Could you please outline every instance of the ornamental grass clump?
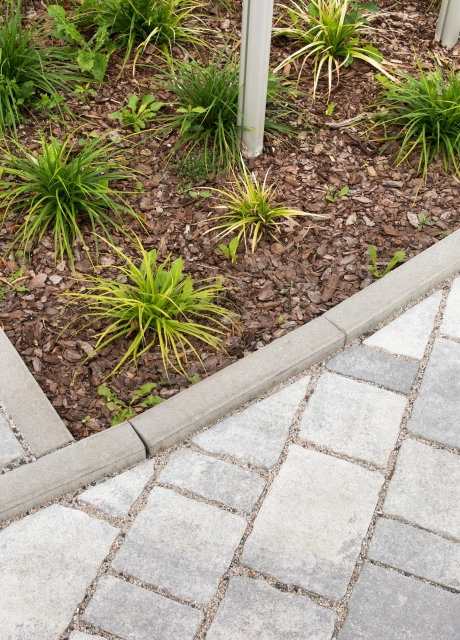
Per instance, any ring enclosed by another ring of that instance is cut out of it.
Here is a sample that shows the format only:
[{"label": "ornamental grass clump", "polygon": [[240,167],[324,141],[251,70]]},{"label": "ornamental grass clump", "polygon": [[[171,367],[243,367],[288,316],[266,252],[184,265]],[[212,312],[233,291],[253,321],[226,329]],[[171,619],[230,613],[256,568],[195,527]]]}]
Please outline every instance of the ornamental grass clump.
[{"label": "ornamental grass clump", "polygon": [[131,258],[114,246],[110,247],[123,264],[115,267],[119,272],[119,278],[87,277],[91,288],[83,293],[71,294],[73,298],[82,300],[85,306],[85,316],[92,318],[92,322],[101,322],[107,325],[98,335],[95,351],[99,351],[119,338],[129,339],[129,346],[111,373],[116,373],[125,362],[130,361],[136,363],[140,356],[158,344],[166,372],[169,367],[182,374],[186,373],[187,355],[192,353],[200,360],[197,343],[201,343],[220,350],[228,330],[228,325],[234,324],[235,314],[218,303],[224,292],[220,279],[211,278],[195,281],[183,272],[183,260],[179,258],[171,262],[170,256],[161,262],[157,249],[147,250],[139,243],[140,261]]},{"label": "ornamental grass clump", "polygon": [[83,227],[89,227],[94,234],[101,233],[110,238],[110,227],[123,232],[122,226],[126,215],[138,220],[138,215],[124,202],[123,192],[113,187],[111,182],[132,179],[132,173],[117,157],[119,150],[111,143],[102,144],[96,139],[81,146],[69,136],[63,142],[52,137],[48,142],[42,134],[40,152],[35,155],[19,142],[13,140],[0,151],[0,206],[4,207],[5,216],[15,216],[21,221],[13,242],[28,252],[48,231],[53,236],[56,258],[68,257],[73,265],[73,245],[78,238],[84,246]]},{"label": "ornamental grass clump", "polygon": [[[312,0],[308,3],[304,0],[291,1],[290,6],[281,5],[286,9],[288,17],[281,26],[274,29],[274,35],[285,36],[293,40],[300,47],[290,55],[275,69],[275,73],[292,61],[304,57],[299,74],[299,79],[308,58],[313,58],[313,74],[314,80],[313,95],[315,95],[319,79],[323,68],[327,73],[329,94],[332,89],[332,81],[334,70],[339,78],[340,68],[349,66],[355,58],[360,59],[391,77],[385,67],[386,63],[381,53],[374,46],[362,43],[362,36],[370,30],[369,24],[360,10],[351,6],[348,0]],[[373,12],[378,9],[372,5],[362,5]]]},{"label": "ornamental grass clump", "polygon": [[62,99],[59,93],[69,91],[76,82],[84,79],[79,75],[77,66],[63,47],[50,46],[46,42],[48,35],[45,25],[40,21],[25,25],[21,13],[21,3],[8,0],[2,4],[3,12],[0,18],[0,132],[6,127],[15,127],[24,119],[23,110],[34,105],[40,97],[49,97],[51,101],[59,106]]},{"label": "ornamental grass clump", "polygon": [[401,144],[396,160],[398,164],[408,160],[412,153],[417,155],[416,169],[426,179],[429,165],[436,157],[441,157],[446,173],[451,168],[460,176],[459,158],[460,154],[460,74],[451,68],[442,72],[439,68],[426,74],[419,65],[420,78],[416,78],[406,75],[401,82],[390,82],[385,78],[381,80],[385,86],[382,103],[383,109],[377,116],[377,122],[374,126],[382,123],[385,131],[384,140],[396,140]]},{"label": "ornamental grass clump", "polygon": [[244,164],[242,164],[242,178],[235,177],[230,189],[214,189],[220,197],[221,204],[215,209],[224,209],[224,211],[210,219],[218,223],[208,231],[218,231],[217,238],[236,234],[238,241],[243,238],[246,245],[249,239],[253,253],[265,231],[276,240],[274,233],[279,231],[282,222],[288,220],[295,222],[295,216],[324,218],[325,216],[306,212],[284,206],[277,206],[275,202],[277,194],[275,185],[267,185],[268,171],[262,184],[254,175],[248,172]]},{"label": "ornamental grass clump", "polygon": [[171,56],[173,46],[201,45],[205,44],[200,35],[204,30],[200,23],[201,16],[199,12],[203,5],[199,0],[84,0],[76,15],[76,21],[80,26],[106,28],[117,48],[125,51],[124,65],[126,64],[133,50],[137,49],[135,60],[139,57],[147,45],[151,44],[164,53],[167,57]]}]

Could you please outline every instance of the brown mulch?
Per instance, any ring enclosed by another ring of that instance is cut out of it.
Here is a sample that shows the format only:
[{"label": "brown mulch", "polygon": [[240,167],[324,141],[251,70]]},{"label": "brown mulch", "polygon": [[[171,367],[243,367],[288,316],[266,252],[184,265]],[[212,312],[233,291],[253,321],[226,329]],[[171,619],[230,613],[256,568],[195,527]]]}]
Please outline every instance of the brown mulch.
[{"label": "brown mulch", "polygon": [[[299,125],[299,137],[292,146],[269,140],[264,154],[248,165],[260,179],[268,172],[279,188],[279,202],[328,217],[320,220],[312,218],[299,219],[301,225],[285,224],[276,241],[268,237],[260,242],[254,254],[240,247],[238,263],[227,262],[208,229],[215,202],[210,198],[192,198],[189,189],[221,186],[225,177],[213,177],[201,184],[187,184],[167,158],[172,142],[148,139],[133,151],[123,140],[119,145],[132,167],[140,171],[145,193],[130,197],[131,204],[144,215],[146,227],[132,226],[146,247],[159,248],[162,256],[183,257],[186,270],[198,278],[220,275],[230,287],[226,303],[240,313],[240,326],[228,335],[227,354],[201,349],[202,364],[191,359],[186,376],[165,373],[157,348],[142,358],[137,369],[129,364],[105,383],[126,402],[141,384],[155,381],[161,398],[169,398],[199,379],[220,369],[316,317],[371,283],[367,245],[376,245],[380,262],[385,265],[396,250],[405,250],[407,260],[439,240],[440,234],[460,227],[460,199],[459,180],[434,164],[424,185],[408,165],[394,166],[392,158],[396,147],[369,141],[359,127],[332,129],[324,125],[331,120],[339,122],[365,111],[377,100],[379,87],[370,68],[358,61],[341,73],[340,85],[334,89],[329,101],[336,105],[332,116],[325,116],[328,101],[323,83],[315,102],[310,97],[312,81],[307,67],[299,87],[307,94],[296,102],[306,117]],[[7,278],[23,266],[25,293],[9,290],[0,305],[0,323],[53,405],[77,439],[108,427],[111,415],[96,390],[123,354],[126,344],[122,341],[104,349],[98,356],[85,360],[95,342],[95,328],[86,328],[76,335],[66,327],[72,319],[84,325],[84,312],[60,294],[82,288],[66,261],[56,265],[51,238],[45,236],[27,260],[14,252],[0,262],[0,277]],[[425,68],[433,67],[433,58],[460,66],[460,50],[446,51],[433,41],[437,13],[427,9],[430,3],[420,0],[402,10],[401,3],[381,2],[382,11],[372,21],[384,30],[375,34],[375,44],[397,67],[415,72],[414,50]],[[130,92],[152,90],[151,69],[141,68],[133,80],[129,69],[117,82],[118,65],[111,65],[112,78],[95,96],[69,102],[72,109],[85,119],[82,130],[102,134],[117,127],[108,114],[118,109]],[[239,15],[217,11],[207,22],[218,31],[217,43],[238,29]],[[0,232],[0,256],[5,254],[12,240],[15,222],[7,220]],[[272,67],[290,52],[288,41],[273,39]],[[79,244],[74,251],[78,275],[91,272],[91,264]],[[99,259],[106,273],[116,277],[114,253],[103,247]],[[410,212],[430,217],[437,225],[417,230],[408,220]],[[31,150],[39,147],[32,119],[20,131]],[[333,203],[326,200],[327,188],[339,191],[346,184],[350,192]],[[63,136],[57,124],[46,125],[41,114],[36,114],[37,122]],[[117,235],[118,246],[132,252],[125,237]],[[94,244],[90,234],[84,239],[94,257]],[[156,90],[157,98],[168,98]],[[297,77],[294,64],[290,75]]]}]

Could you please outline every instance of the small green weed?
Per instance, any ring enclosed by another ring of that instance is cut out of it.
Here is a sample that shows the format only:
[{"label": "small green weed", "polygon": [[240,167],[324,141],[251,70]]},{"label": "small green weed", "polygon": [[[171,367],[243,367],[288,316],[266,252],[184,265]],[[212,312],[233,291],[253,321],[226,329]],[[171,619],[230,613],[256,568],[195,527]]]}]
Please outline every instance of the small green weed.
[{"label": "small green weed", "polygon": [[429,226],[436,226],[436,222],[427,217],[423,214],[419,214],[418,217],[419,226],[417,227],[418,231],[422,231],[424,225]]},{"label": "small green weed", "polygon": [[134,417],[138,413],[135,409],[149,408],[157,405],[164,401],[162,398],[150,392],[158,386],[154,383],[146,383],[133,392],[129,405],[122,400],[108,387],[102,385],[98,387],[98,393],[106,399],[105,404],[108,408],[114,414],[111,421],[111,427],[121,423]]},{"label": "small green weed", "polygon": [[110,114],[109,118],[120,120],[123,124],[132,126],[135,132],[138,133],[146,127],[146,124],[154,119],[158,111],[163,107],[165,103],[156,101],[154,95],[150,94],[143,96],[138,107],[140,97],[133,94],[128,97],[127,105],[118,111]]},{"label": "small green weed", "polygon": [[349,187],[347,186],[343,186],[339,191],[335,191],[332,186],[327,188],[327,192],[325,197],[327,201],[334,203],[335,202],[341,197],[347,195],[349,191]]},{"label": "small green weed", "polygon": [[405,258],[405,251],[396,251],[386,267],[384,271],[380,271],[377,265],[377,251],[374,245],[368,245],[368,252],[371,258],[372,264],[366,266],[369,271],[377,278],[381,278],[388,274],[397,264],[403,262]]},{"label": "small green weed", "polygon": [[239,238],[235,237],[230,241],[228,245],[224,244],[219,244],[219,248],[227,259],[231,259],[231,263],[236,263],[238,258],[237,254],[237,250],[239,245]]},{"label": "small green weed", "polygon": [[111,376],[128,360],[137,362],[138,358],[155,345],[159,345],[165,369],[170,366],[178,372],[185,373],[185,365],[188,361],[187,352],[199,356],[195,345],[197,341],[219,349],[230,325],[234,322],[235,314],[216,303],[224,291],[220,279],[210,278],[194,282],[190,275],[183,274],[183,261],[179,258],[171,262],[170,257],[160,263],[157,250],[147,251],[139,242],[138,247],[140,260],[134,260],[113,245],[109,245],[123,264],[116,267],[120,274],[118,279],[86,276],[91,288],[83,293],[68,294],[74,299],[81,299],[85,306],[85,315],[92,319],[89,323],[100,322],[108,326],[99,333],[95,351],[99,351],[119,338],[127,338],[130,342],[128,349],[112,371]]},{"label": "small green weed", "polygon": [[330,116],[332,116],[335,110],[336,105],[332,102],[330,102],[327,107],[325,111],[325,115]]}]

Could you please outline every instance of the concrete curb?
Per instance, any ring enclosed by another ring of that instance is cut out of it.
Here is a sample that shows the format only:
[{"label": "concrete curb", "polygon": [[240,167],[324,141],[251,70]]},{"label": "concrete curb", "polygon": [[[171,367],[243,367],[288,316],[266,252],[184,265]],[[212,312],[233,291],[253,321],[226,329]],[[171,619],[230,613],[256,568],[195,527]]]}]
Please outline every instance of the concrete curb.
[{"label": "concrete curb", "polygon": [[0,378],[0,399],[26,441],[34,455],[38,458],[69,443],[74,440],[62,421],[4,332],[0,328],[0,371],[5,372]]},{"label": "concrete curb", "polygon": [[[0,521],[14,516],[145,458],[146,450],[152,455],[174,444],[201,428],[212,423],[251,400],[329,356],[360,335],[372,329],[395,312],[460,270],[460,229],[386,276],[324,314],[263,348],[140,415],[133,420],[54,452],[34,462],[0,476]],[[16,382],[16,391],[8,381],[0,386],[0,397],[6,393],[6,406],[22,431],[23,427],[17,415],[33,430],[36,426],[34,415],[37,406],[49,405],[53,421],[55,413],[17,353],[3,355],[5,340],[10,351],[13,347],[0,331],[0,367],[12,366]],[[30,444],[44,442],[48,425],[45,420],[38,428],[35,441],[33,431],[22,432]],[[36,403],[27,401],[17,359],[21,362],[25,383]],[[21,404],[16,415],[8,403],[8,397]]]},{"label": "concrete curb", "polygon": [[0,476],[0,522],[9,519],[26,511],[79,488],[91,482],[123,469],[146,458],[144,445],[128,423],[124,423],[42,457],[35,462],[20,467],[13,471]]}]

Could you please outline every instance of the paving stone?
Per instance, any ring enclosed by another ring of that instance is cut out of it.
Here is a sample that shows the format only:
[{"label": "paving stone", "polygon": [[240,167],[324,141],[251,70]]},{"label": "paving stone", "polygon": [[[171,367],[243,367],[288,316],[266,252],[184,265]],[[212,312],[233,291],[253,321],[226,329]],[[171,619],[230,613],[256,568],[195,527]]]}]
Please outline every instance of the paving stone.
[{"label": "paving stone", "polygon": [[103,640],[105,639],[101,637],[103,636],[87,634],[79,631],[73,631],[69,637],[69,640]]},{"label": "paving stone", "polygon": [[17,439],[5,418],[0,413],[0,467],[5,466],[17,459],[25,456],[26,454],[23,448]]},{"label": "paving stone", "polygon": [[385,466],[398,438],[401,422],[407,403],[405,397],[383,389],[326,372],[320,379],[303,415],[299,437],[327,447],[337,452],[361,459],[381,467]]},{"label": "paving stone", "polygon": [[231,578],[226,595],[206,636],[206,640],[286,640],[290,639],[303,640],[330,640],[334,630],[335,616],[333,612],[317,605],[307,598],[295,594],[282,592],[272,587],[265,582],[241,576]]},{"label": "paving stone", "polygon": [[76,606],[80,603],[90,582],[95,578],[100,565],[118,534],[118,530],[105,522],[92,518],[83,512],[58,505],[53,505],[12,524],[0,533],[0,634],[2,638],[14,640],[57,640],[68,625]]},{"label": "paving stone", "polygon": [[393,571],[366,563],[355,587],[349,603],[349,613],[339,634],[339,640],[453,640],[458,637],[460,622],[460,596],[409,577],[404,576]]},{"label": "paving stone", "polygon": [[418,365],[412,362],[357,345],[355,345],[340,354],[328,362],[327,366],[329,370],[356,378],[361,380],[378,384],[390,390],[406,394],[410,393],[418,372]]},{"label": "paving stone", "polygon": [[193,640],[204,616],[200,611],[122,580],[107,575],[102,577],[92,598],[83,615],[83,621],[88,622],[100,629],[112,634],[124,640],[162,640]]},{"label": "paving stone", "polygon": [[89,504],[90,504],[112,516],[118,518],[122,518],[127,516],[133,504],[147,484],[154,471],[154,460],[149,460],[141,464],[83,492],[78,499]]},{"label": "paving stone", "polygon": [[458,507],[460,503],[460,457],[446,451],[437,449],[413,440],[405,440],[402,445],[397,461],[395,472],[389,486],[383,508],[385,513],[399,517],[427,529],[452,536],[460,539],[460,512]]},{"label": "paving stone", "polygon": [[418,395],[414,404],[413,410],[407,426],[408,430],[427,439],[436,441],[449,446],[460,447],[460,344],[439,337],[435,342],[429,361],[424,374]]},{"label": "paving stone", "polygon": [[193,440],[197,445],[210,452],[230,455],[259,467],[268,469],[276,463],[285,444],[293,417],[306,393],[310,378],[307,376],[273,395],[224,420],[208,430],[196,436]]},{"label": "paving stone", "polygon": [[161,487],[155,487],[151,492],[146,506],[137,518],[127,536],[125,543],[115,557],[114,564],[115,569],[134,576],[146,583],[166,589],[174,595],[190,601],[206,604],[215,594],[220,578],[229,566],[246,526],[245,519],[210,505],[193,500]]},{"label": "paving stone", "polygon": [[370,559],[376,560],[388,565],[452,588],[460,589],[460,544],[451,541],[423,530],[392,520],[381,518],[377,523],[368,555]]},{"label": "paving stone", "polygon": [[419,303],[364,341],[364,345],[383,348],[391,353],[422,360],[431,333],[442,296],[442,291],[438,291]]},{"label": "paving stone", "polygon": [[244,547],[242,558],[244,564],[286,583],[296,585],[338,601],[345,593],[373,513],[383,481],[383,476],[346,461],[292,444],[286,460],[274,481],[257,517],[253,529]]},{"label": "paving stone", "polygon": [[159,481],[181,487],[207,499],[216,501],[245,512],[250,513],[261,494],[266,482],[256,473],[244,470],[233,464],[223,461],[186,449],[181,449],[173,453],[168,464],[159,476]]},{"label": "paving stone", "polygon": [[449,293],[441,327],[441,331],[442,333],[455,338],[460,339],[460,276],[453,281],[450,293]]}]

